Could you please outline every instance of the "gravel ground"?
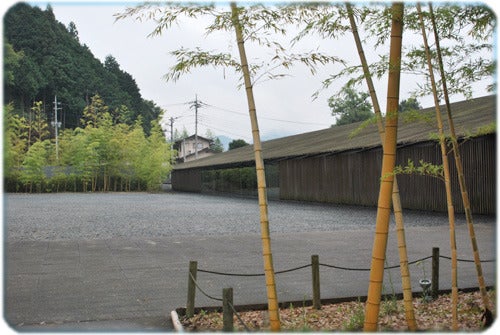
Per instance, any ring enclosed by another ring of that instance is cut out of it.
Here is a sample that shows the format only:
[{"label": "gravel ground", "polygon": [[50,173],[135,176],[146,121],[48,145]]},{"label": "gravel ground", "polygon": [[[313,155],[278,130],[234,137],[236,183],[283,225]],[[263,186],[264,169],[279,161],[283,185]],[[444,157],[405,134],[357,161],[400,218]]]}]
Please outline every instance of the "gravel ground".
[{"label": "gravel ground", "polygon": [[[24,240],[71,240],[76,239],[143,238],[196,235],[236,235],[260,232],[258,199],[249,198],[170,192],[156,194],[144,193],[73,193],[51,194],[4,194],[4,218],[6,222],[6,233],[9,241]],[[373,229],[376,215],[376,208],[281,201],[269,201],[269,215],[271,232],[284,233],[362,229]],[[405,226],[431,226],[448,224],[446,215],[442,213],[433,213],[405,210]],[[474,216],[475,224],[494,224],[495,216]],[[464,216],[458,215],[456,225],[465,224]]]}]

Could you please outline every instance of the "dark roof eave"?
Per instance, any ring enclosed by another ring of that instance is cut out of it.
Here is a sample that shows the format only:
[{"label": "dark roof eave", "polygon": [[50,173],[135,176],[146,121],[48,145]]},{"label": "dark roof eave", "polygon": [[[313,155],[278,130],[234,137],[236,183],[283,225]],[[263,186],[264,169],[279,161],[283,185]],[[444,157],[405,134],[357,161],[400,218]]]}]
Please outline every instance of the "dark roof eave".
[{"label": "dark roof eave", "polygon": [[[271,164],[285,160],[300,159],[314,157],[334,155],[349,152],[358,152],[370,150],[381,146],[376,144],[375,146],[371,146],[363,147],[341,150],[336,150],[324,152],[319,152],[303,154],[291,155],[278,157],[268,158],[269,159],[264,158],[264,164]],[[255,166],[255,160],[254,159],[248,160],[234,162],[223,163],[210,165],[195,166],[184,168],[177,169],[175,165],[172,169],[178,171],[184,170],[188,170],[201,169],[208,170],[221,169],[242,167],[246,167]]]},{"label": "dark roof eave", "polygon": [[[378,145],[366,146],[341,150],[336,150],[321,152],[302,154],[275,157],[263,160],[267,164],[271,164],[286,160],[301,159],[315,157],[330,156],[345,153],[355,153],[381,148],[381,144]],[[184,168],[180,168],[173,167],[173,170],[179,171],[200,169],[209,170],[223,169],[247,167],[255,166],[255,159],[248,160],[209,165],[196,166]],[[397,143],[397,147],[401,148],[417,144],[434,142],[437,143],[439,141],[432,139],[426,140],[402,141]],[[460,136],[458,141],[466,137]],[[488,136],[492,134],[484,134]]]},{"label": "dark roof eave", "polygon": [[[304,134],[293,135],[288,137],[262,142],[264,155],[269,157],[264,159],[267,163],[302,157],[325,156],[337,154],[344,152],[356,152],[368,150],[381,146],[375,125],[366,127],[358,137],[351,139],[350,135],[359,125],[354,124],[333,128],[329,128]],[[491,95],[451,104],[455,115],[456,126],[468,127],[461,130],[463,134],[467,129],[476,129],[495,121],[496,103],[496,95]],[[198,160],[184,163],[174,167],[174,170],[201,169],[214,169],[228,167],[253,166],[254,162],[252,148],[247,146]],[[423,123],[418,128],[402,123],[398,132],[398,147],[433,141],[429,135],[435,132],[434,126]],[[422,113],[433,113],[434,107],[422,109]]]}]

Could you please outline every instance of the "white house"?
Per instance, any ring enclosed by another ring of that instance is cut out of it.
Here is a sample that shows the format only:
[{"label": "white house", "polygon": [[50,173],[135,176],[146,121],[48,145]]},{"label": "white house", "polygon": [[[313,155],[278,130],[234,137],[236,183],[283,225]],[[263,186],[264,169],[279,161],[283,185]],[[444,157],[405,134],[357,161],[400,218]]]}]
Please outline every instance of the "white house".
[{"label": "white house", "polygon": [[212,155],[215,153],[211,148],[212,140],[201,136],[190,135],[192,136],[179,140],[174,143],[174,149],[177,150],[178,155],[176,160],[178,163],[182,162],[186,162],[205,157]]}]

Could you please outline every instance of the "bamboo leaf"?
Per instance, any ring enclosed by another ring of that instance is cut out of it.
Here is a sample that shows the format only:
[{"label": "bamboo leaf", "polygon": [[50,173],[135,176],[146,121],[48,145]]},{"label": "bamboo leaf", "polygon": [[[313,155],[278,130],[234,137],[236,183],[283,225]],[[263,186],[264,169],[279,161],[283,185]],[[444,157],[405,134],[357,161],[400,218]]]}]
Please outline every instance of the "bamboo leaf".
[{"label": "bamboo leaf", "polygon": [[[392,174],[393,175],[413,175],[428,176],[432,177],[437,178],[444,181],[444,170],[442,164],[435,164],[421,160],[419,161],[419,165],[415,165],[412,159],[408,159],[407,165],[400,165],[396,166]],[[386,177],[390,175],[389,173]]]}]

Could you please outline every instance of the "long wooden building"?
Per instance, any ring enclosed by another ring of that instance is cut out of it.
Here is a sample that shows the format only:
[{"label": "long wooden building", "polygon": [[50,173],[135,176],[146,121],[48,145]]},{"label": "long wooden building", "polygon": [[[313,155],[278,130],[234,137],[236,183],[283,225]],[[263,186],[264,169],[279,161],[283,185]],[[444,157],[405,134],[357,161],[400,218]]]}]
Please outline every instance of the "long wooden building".
[{"label": "long wooden building", "polygon": [[[263,142],[262,146],[270,198],[274,196],[280,199],[371,206],[376,206],[377,202],[381,169],[382,153],[380,138],[375,124],[365,125],[355,123]],[[480,214],[496,214],[496,96],[486,96],[451,104],[455,127],[459,140],[466,182],[473,212]],[[256,194],[253,147],[251,145],[201,159],[176,165],[172,173],[172,188],[179,191],[202,192],[231,192],[247,194]],[[417,165],[422,161],[438,165],[442,163],[435,119],[435,108],[426,108],[417,113],[399,114],[397,164],[405,167],[410,159]],[[436,211],[447,211],[444,183],[440,178],[412,174],[397,175],[403,208]],[[449,156],[455,210],[460,213],[463,209],[453,155],[449,145]],[[447,120],[445,106],[441,106],[442,120]],[[445,122],[445,133],[449,134],[447,122]]]}]

